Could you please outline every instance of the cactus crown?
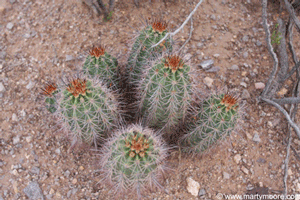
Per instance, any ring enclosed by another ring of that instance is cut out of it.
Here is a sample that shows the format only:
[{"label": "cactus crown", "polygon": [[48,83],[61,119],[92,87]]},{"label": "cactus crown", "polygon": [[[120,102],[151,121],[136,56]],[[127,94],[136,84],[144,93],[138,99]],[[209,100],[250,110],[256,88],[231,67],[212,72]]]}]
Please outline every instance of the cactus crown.
[{"label": "cactus crown", "polygon": [[149,143],[148,139],[145,139],[143,135],[134,131],[135,136],[129,136],[128,141],[126,138],[125,142],[126,144],[125,146],[130,149],[130,151],[129,156],[133,158],[138,158],[138,156],[142,158],[144,158],[148,149],[149,149]]},{"label": "cactus crown", "polygon": [[105,54],[105,48],[102,46],[98,46],[100,47],[95,47],[91,50],[90,51],[89,53],[90,55],[95,57],[98,58],[103,55]]},{"label": "cactus crown", "polygon": [[167,29],[167,23],[165,21],[154,19],[156,20],[153,20],[152,24],[152,28],[153,30],[158,32],[161,33]]},{"label": "cactus crown", "polygon": [[54,83],[50,83],[48,84],[43,88],[42,89],[42,93],[43,95],[51,97],[53,94],[54,93],[57,91],[57,85]]},{"label": "cactus crown", "polygon": [[171,69],[174,74],[178,69],[183,69],[184,63],[182,59],[177,55],[170,55],[172,56],[167,56],[165,59],[165,65],[164,63],[165,68],[167,68]]},{"label": "cactus crown", "polygon": [[78,78],[74,79],[73,79],[68,86],[67,89],[76,99],[80,94],[83,96],[85,96],[87,91],[86,84],[86,80],[82,80]]},{"label": "cactus crown", "polygon": [[238,107],[237,102],[237,98],[235,97],[230,96],[232,95],[225,94],[220,103],[221,105],[225,105],[227,113],[230,109],[232,109],[236,111]]}]

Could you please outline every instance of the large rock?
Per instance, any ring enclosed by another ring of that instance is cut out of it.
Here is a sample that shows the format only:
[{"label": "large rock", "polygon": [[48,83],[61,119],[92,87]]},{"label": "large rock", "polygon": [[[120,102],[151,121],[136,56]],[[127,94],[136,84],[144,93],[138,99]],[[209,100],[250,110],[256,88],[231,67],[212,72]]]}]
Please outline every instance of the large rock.
[{"label": "large rock", "polygon": [[27,187],[25,187],[23,191],[30,200],[44,200],[43,194],[41,189],[40,188],[38,183],[36,182],[30,182]]}]

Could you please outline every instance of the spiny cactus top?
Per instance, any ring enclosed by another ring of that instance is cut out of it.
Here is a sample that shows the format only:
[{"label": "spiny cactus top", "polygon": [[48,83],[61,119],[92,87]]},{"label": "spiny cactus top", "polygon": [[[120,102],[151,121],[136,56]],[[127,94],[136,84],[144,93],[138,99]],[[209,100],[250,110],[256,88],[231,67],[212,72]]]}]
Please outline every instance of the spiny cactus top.
[{"label": "spiny cactus top", "polygon": [[189,72],[190,72],[190,67],[184,63],[184,61],[177,55],[170,55],[157,60],[153,64],[145,73],[139,87],[139,106],[141,113],[149,126],[152,126],[169,130],[177,126],[180,120],[184,120],[185,116],[186,116],[191,99],[192,89]]},{"label": "spiny cactus top", "polygon": [[131,83],[136,85],[141,78],[141,74],[145,68],[145,65],[147,65],[149,59],[152,59],[160,55],[164,52],[168,52],[171,51],[171,43],[169,38],[156,47],[152,48],[152,46],[159,42],[167,33],[167,23],[161,20],[153,20],[151,24],[141,31],[140,35],[137,38],[132,48],[132,50],[128,60],[127,69],[127,74]]},{"label": "spiny cactus top", "polygon": [[[56,85],[52,84],[45,87],[44,94],[47,95],[46,103],[49,111],[57,115],[63,123],[62,128],[67,129],[77,140],[88,143],[95,142],[98,137],[102,137],[105,135],[117,125],[120,119],[118,104],[114,95],[100,82],[92,79],[82,78],[72,78],[66,86],[63,86],[58,90]],[[57,92],[54,96],[54,92]]]},{"label": "spiny cactus top", "polygon": [[238,102],[236,98],[228,94],[223,94],[219,95],[213,95],[208,99],[202,103],[201,109],[199,110],[194,122],[190,126],[190,130],[188,134],[184,138],[182,143],[188,151],[197,152],[203,151],[210,147],[219,140],[224,137],[230,134],[234,128],[237,122],[239,115],[239,107]]},{"label": "spiny cactus top", "polygon": [[126,190],[139,190],[147,187],[151,187],[157,182],[159,177],[164,170],[164,161],[167,155],[167,150],[165,145],[161,138],[149,128],[144,128],[139,125],[131,125],[131,126],[115,132],[112,137],[104,146],[101,152],[102,156],[101,164],[102,166],[102,175],[105,176],[105,179],[115,186],[116,193]]},{"label": "spiny cactus top", "polygon": [[46,96],[45,97],[45,100],[46,108],[49,112],[54,113],[57,109],[56,99],[55,96],[58,92],[57,85],[54,83],[48,83],[42,90],[42,95]]},{"label": "spiny cactus top", "polygon": [[83,67],[83,71],[84,73],[92,78],[96,77],[99,78],[105,82],[107,87],[117,86],[119,82],[118,75],[118,64],[117,59],[108,54],[103,46],[93,48],[89,53],[89,56],[87,57]]}]

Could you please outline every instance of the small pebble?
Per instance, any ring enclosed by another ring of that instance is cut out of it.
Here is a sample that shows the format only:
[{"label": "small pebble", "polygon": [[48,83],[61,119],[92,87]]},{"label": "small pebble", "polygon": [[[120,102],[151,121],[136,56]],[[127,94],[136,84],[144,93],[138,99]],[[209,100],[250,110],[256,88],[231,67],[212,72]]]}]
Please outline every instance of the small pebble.
[{"label": "small pebble", "polygon": [[232,65],[230,69],[235,71],[238,70],[239,70],[239,69],[238,65]]},{"label": "small pebble", "polygon": [[2,83],[1,81],[0,83],[0,92],[4,92],[5,90],[5,88],[3,84]]},{"label": "small pebble", "polygon": [[26,85],[26,89],[30,90],[31,89],[34,87],[35,84],[36,83],[30,80],[30,82]]},{"label": "small pebble", "polygon": [[247,175],[249,172],[249,170],[243,166],[241,168],[242,172],[243,172]]},{"label": "small pebble", "polygon": [[201,61],[200,65],[202,68],[202,69],[206,70],[212,67],[214,63],[214,60],[206,60],[202,62]]},{"label": "small pebble", "polygon": [[223,178],[225,179],[229,179],[230,178],[230,174],[226,173],[228,172],[223,172]]},{"label": "small pebble", "polygon": [[70,61],[73,60],[73,56],[71,55],[66,55],[66,61]]},{"label": "small pebble", "polygon": [[236,154],[234,157],[234,161],[238,164],[240,162],[241,158],[240,154]]},{"label": "small pebble", "polygon": [[214,79],[213,81],[213,79],[209,77],[205,77],[204,80],[203,80],[205,84],[209,87],[211,87],[213,84]]},{"label": "small pebble", "polygon": [[247,58],[248,56],[248,52],[244,52],[243,54],[243,58]]},{"label": "small pebble", "polygon": [[242,99],[249,99],[251,97],[250,94],[247,89],[244,89],[241,96]]},{"label": "small pebble", "polygon": [[20,136],[19,135],[15,137],[13,137],[13,144],[15,145],[19,143],[20,141]]},{"label": "small pebble", "polygon": [[241,82],[240,85],[246,88],[247,88],[247,84],[245,82]]},{"label": "small pebble", "polygon": [[257,143],[261,142],[261,140],[259,136],[258,132],[254,131],[254,135],[252,140],[255,142],[257,142]]},{"label": "small pebble", "polygon": [[17,115],[14,113],[12,115],[12,120],[14,121],[18,121]]},{"label": "small pebble", "polygon": [[187,188],[188,192],[189,192],[194,196],[198,196],[199,191],[200,187],[200,184],[194,180],[190,177],[189,177],[186,179],[187,183]]},{"label": "small pebble", "polygon": [[13,28],[14,24],[10,22],[9,22],[6,27],[7,29],[11,30]]},{"label": "small pebble", "polygon": [[262,44],[258,39],[256,42],[256,44],[259,48]]},{"label": "small pebble", "polygon": [[203,187],[201,190],[200,188],[199,195],[200,196],[204,196],[206,193],[205,189]]},{"label": "small pebble", "polygon": [[258,89],[264,89],[265,88],[265,84],[261,82],[257,82],[256,84],[255,82],[255,88]]},{"label": "small pebble", "polygon": [[217,67],[213,67],[205,71],[208,72],[216,72],[220,71],[220,67],[216,66]]}]

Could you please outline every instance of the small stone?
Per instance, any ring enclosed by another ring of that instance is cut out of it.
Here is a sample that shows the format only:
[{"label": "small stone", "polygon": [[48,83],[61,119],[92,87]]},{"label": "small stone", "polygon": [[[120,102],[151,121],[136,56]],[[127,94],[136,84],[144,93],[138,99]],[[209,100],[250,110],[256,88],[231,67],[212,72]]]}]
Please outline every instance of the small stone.
[{"label": "small stone", "polygon": [[213,57],[218,58],[220,55],[221,54],[214,54]]},{"label": "small stone", "polygon": [[68,197],[69,199],[72,194],[72,190],[69,190],[67,193],[67,199]]},{"label": "small stone", "polygon": [[18,121],[17,115],[14,113],[12,115],[12,120],[14,121]]},{"label": "small stone", "polygon": [[79,170],[83,171],[81,170],[84,170],[84,168],[85,167],[81,166],[80,165]]},{"label": "small stone", "polygon": [[198,196],[198,193],[200,188],[200,184],[194,180],[190,177],[189,177],[186,179],[187,183],[187,188],[188,192],[189,192],[194,196]]},{"label": "small stone", "polygon": [[243,172],[247,175],[249,172],[249,170],[243,166],[241,168],[242,172]]},{"label": "small stone", "polygon": [[244,42],[248,42],[249,38],[248,34],[247,36],[246,34],[245,37],[244,35],[242,39]]},{"label": "small stone", "polygon": [[242,99],[250,99],[251,95],[250,97],[250,94],[247,89],[244,89],[241,96]]},{"label": "small stone", "polygon": [[216,20],[216,16],[214,14],[210,16],[210,19],[215,20]]},{"label": "small stone", "polygon": [[32,136],[29,136],[25,137],[26,142],[29,143],[32,141]]},{"label": "small stone", "polygon": [[30,90],[31,89],[34,87],[35,84],[36,83],[30,80],[30,82],[26,85],[26,89]]},{"label": "small stone", "polygon": [[55,192],[55,191],[52,187],[49,192],[49,194],[54,194]]},{"label": "small stone", "polygon": [[232,65],[230,69],[235,71],[238,70],[239,70],[239,69],[238,65]]},{"label": "small stone", "polygon": [[291,169],[289,167],[288,172],[288,176],[291,176],[293,173]]},{"label": "small stone", "polygon": [[76,184],[77,183],[77,179],[75,177],[72,181],[72,184]]},{"label": "small stone", "polygon": [[2,83],[1,81],[0,83],[0,92],[4,92],[5,90],[5,88],[3,84]]},{"label": "small stone", "polygon": [[71,55],[66,55],[66,61],[70,61],[73,60],[73,56]]},{"label": "small stone", "polygon": [[202,69],[206,70],[212,67],[214,63],[214,60],[206,60],[202,62],[201,61],[200,65],[202,68]]},{"label": "small stone", "polygon": [[213,79],[209,77],[205,77],[204,79],[204,83],[209,87],[211,87],[213,83],[214,80]]},{"label": "small stone", "polygon": [[262,164],[266,163],[266,160],[262,158],[258,158],[257,161],[257,162]]},{"label": "small stone", "polygon": [[228,172],[223,172],[223,178],[225,179],[229,179],[230,178],[230,174],[226,173]]},{"label": "small stone", "polygon": [[68,178],[70,176],[70,172],[71,171],[67,170],[64,172],[64,176]]},{"label": "small stone", "polygon": [[14,24],[10,22],[9,22],[6,27],[7,29],[11,30],[13,28]]},{"label": "small stone", "polygon": [[16,0],[10,0],[11,5],[12,4],[15,3]]},{"label": "small stone", "polygon": [[205,189],[203,187],[201,190],[200,188],[199,195],[200,196],[204,196],[206,193]]},{"label": "small stone", "polygon": [[[4,60],[6,56],[7,55],[5,51],[1,51],[0,54],[0,59]],[[3,69],[3,64],[2,67]]]},{"label": "small stone", "polygon": [[288,91],[286,88],[282,88],[277,94],[280,96],[284,96]]},{"label": "small stone", "polygon": [[33,166],[30,171],[31,171],[31,173],[39,175],[40,171],[41,170],[37,167]]},{"label": "small stone", "polygon": [[273,126],[272,122],[270,121],[267,122],[268,127],[272,128]]},{"label": "small stone", "polygon": [[259,48],[262,44],[258,39],[256,42],[256,44]]},{"label": "small stone", "polygon": [[246,135],[248,139],[252,139],[252,137],[250,133],[248,132],[246,132]]},{"label": "small stone", "polygon": [[259,182],[259,187],[262,188],[263,187],[263,183],[261,182]]},{"label": "small stone", "polygon": [[30,200],[44,200],[43,194],[41,189],[40,188],[38,183],[36,182],[30,182],[27,187],[25,187],[23,191]]},{"label": "small stone", "polygon": [[13,144],[15,145],[19,143],[20,141],[20,136],[18,135],[15,137],[13,137]]},{"label": "small stone", "polygon": [[240,162],[241,158],[240,154],[236,154],[234,157],[234,161],[238,164]]},{"label": "small stone", "polygon": [[220,71],[220,67],[216,66],[217,67],[213,67],[207,70],[206,71],[206,72],[210,72],[211,73]]},{"label": "small stone", "polygon": [[300,192],[300,183],[297,183],[296,188],[296,192]]},{"label": "small stone", "polygon": [[243,54],[243,58],[247,58],[248,56],[248,52],[244,52]]},{"label": "small stone", "polygon": [[259,136],[258,132],[254,131],[254,135],[252,140],[255,142],[257,142],[257,143],[261,142],[261,140]]},{"label": "small stone", "polygon": [[197,47],[201,48],[205,45],[202,43],[198,42],[197,45]]},{"label": "small stone", "polygon": [[59,149],[58,147],[55,151],[56,154],[60,155],[61,153],[60,147]]},{"label": "small stone", "polygon": [[261,82],[257,82],[256,84],[255,82],[255,88],[258,89],[264,89],[265,88],[265,84]]},{"label": "small stone", "polygon": [[247,88],[247,84],[245,82],[241,82],[240,85],[246,88]]}]

